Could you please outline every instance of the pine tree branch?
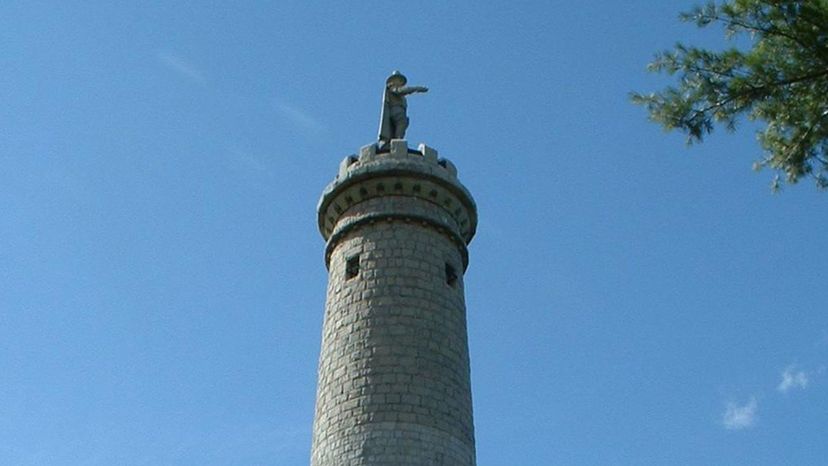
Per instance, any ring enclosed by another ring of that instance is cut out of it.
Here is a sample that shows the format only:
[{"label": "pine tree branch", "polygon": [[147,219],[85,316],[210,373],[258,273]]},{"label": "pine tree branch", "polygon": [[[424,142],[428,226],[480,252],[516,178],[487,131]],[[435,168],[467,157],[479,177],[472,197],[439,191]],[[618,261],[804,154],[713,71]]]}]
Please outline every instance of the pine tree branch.
[{"label": "pine tree branch", "polygon": [[801,82],[811,80],[825,76],[828,76],[828,69],[822,71],[816,72],[793,78],[772,82],[762,86],[762,87],[773,86],[783,86],[787,85]]},{"label": "pine tree branch", "polygon": [[[746,30],[771,36],[777,36],[785,38],[795,43],[805,50],[809,50],[812,48],[800,38],[794,35],[783,32],[780,28],[772,26],[770,27],[762,27],[734,19],[731,17],[723,17],[719,15],[713,15],[708,17],[713,21],[724,23],[728,26],[737,26]],[[820,59],[825,62],[827,60],[821,55],[826,52],[820,50],[815,50],[815,52]],[[793,26],[786,17],[785,22],[793,29]],[[817,27],[823,27],[813,23]]]}]

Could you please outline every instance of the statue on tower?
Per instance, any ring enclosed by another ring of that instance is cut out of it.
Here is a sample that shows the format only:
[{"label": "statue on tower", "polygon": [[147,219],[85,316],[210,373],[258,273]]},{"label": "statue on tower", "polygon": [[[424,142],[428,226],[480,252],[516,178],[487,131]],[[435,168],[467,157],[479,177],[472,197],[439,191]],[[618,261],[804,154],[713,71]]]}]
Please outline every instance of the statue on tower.
[{"label": "statue on tower", "polygon": [[383,104],[379,132],[379,141],[378,146],[381,148],[387,145],[392,139],[404,139],[409,122],[407,115],[407,108],[406,95],[420,92],[424,93],[428,91],[428,88],[423,86],[405,86],[407,82],[407,78],[398,71],[394,71],[386,80],[386,85],[383,96]]}]

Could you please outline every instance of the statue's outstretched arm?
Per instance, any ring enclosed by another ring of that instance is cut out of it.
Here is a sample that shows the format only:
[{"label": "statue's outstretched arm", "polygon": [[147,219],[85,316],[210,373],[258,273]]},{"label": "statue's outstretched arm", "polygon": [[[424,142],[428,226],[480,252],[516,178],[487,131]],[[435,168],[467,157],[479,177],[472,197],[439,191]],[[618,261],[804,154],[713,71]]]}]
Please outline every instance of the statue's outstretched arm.
[{"label": "statue's outstretched arm", "polygon": [[408,95],[414,93],[423,93],[428,92],[428,88],[423,86],[409,86],[405,87],[400,87],[392,88],[391,90],[396,93],[400,95]]}]

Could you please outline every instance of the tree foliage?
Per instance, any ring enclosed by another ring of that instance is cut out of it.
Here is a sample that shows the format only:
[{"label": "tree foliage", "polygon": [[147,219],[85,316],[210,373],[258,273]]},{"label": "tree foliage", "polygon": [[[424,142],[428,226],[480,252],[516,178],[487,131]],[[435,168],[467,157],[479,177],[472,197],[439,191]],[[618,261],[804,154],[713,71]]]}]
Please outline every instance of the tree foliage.
[{"label": "tree foliage", "polygon": [[751,48],[734,46],[720,52],[679,44],[672,50],[658,54],[647,69],[678,76],[678,84],[652,94],[632,94],[633,101],[646,106],[652,119],[667,129],[679,129],[687,134],[688,143],[699,142],[719,123],[732,132],[740,116],[765,122],[766,126],[758,133],[758,139],[765,153],[753,166],[757,169],[768,167],[777,170],[773,186],[778,189],[781,179],[793,184],[805,176],[812,176],[820,188],[828,187],[828,61],[828,0],[731,0],[720,4],[710,3],[682,14],[680,18],[701,27],[717,24],[723,26],[727,39],[747,38]]}]

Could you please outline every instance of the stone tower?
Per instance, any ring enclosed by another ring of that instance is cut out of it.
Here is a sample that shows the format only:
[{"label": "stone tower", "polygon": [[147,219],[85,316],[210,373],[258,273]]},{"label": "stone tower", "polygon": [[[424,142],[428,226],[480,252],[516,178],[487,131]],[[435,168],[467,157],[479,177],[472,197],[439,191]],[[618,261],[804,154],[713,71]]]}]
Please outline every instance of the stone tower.
[{"label": "stone tower", "polygon": [[474,200],[458,179],[453,163],[437,157],[436,151],[422,144],[417,151],[409,150],[405,140],[391,140],[387,153],[378,153],[375,145],[363,147],[358,158],[350,155],[342,161],[337,177],[324,191],[318,205],[318,226],[326,242],[325,259],[329,274],[318,378],[311,465],[318,466],[385,465],[429,465],[462,466],[475,465],[475,452],[463,278],[468,261],[467,246],[476,231],[477,217]]}]

